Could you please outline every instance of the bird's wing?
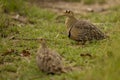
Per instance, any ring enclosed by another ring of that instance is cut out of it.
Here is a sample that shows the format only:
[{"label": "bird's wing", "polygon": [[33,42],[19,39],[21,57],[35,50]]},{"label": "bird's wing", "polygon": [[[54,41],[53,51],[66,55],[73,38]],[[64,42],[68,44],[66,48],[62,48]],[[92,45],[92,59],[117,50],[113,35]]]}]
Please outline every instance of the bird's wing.
[{"label": "bird's wing", "polygon": [[57,59],[62,60],[62,58],[59,53],[53,50],[52,51],[53,58],[54,57]]},{"label": "bird's wing", "polygon": [[[96,26],[86,21],[79,21],[75,23],[72,28],[70,32],[73,37],[79,40],[82,39],[91,39],[95,37],[103,37],[104,35]],[[78,36],[79,36],[79,37],[78,38]]]}]

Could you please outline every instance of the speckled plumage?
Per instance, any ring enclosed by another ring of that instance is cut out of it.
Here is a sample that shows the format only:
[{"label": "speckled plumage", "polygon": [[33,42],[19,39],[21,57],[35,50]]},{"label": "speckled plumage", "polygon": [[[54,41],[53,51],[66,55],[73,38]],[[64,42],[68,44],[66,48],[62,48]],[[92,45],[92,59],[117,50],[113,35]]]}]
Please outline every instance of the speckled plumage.
[{"label": "speckled plumage", "polygon": [[83,44],[85,44],[86,41],[99,40],[105,39],[106,38],[105,34],[101,31],[96,26],[89,22],[81,20],[77,20],[74,16],[74,13],[72,11],[68,10],[65,11],[67,12],[63,12],[65,13],[62,15],[67,17],[65,22],[66,28],[67,26],[67,30],[68,36],[69,38],[82,43]]},{"label": "speckled plumage", "polygon": [[40,70],[47,73],[55,74],[59,74],[63,72],[65,72],[62,60],[62,57],[59,55],[60,54],[50,49],[46,46],[46,43],[43,39],[41,42],[41,47],[38,49],[36,58],[37,64]]}]

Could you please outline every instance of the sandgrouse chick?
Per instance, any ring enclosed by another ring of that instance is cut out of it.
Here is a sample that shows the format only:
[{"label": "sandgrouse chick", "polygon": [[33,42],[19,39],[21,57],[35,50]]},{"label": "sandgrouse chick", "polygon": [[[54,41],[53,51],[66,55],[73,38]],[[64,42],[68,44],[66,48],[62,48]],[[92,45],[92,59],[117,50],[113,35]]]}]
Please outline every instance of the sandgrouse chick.
[{"label": "sandgrouse chick", "polygon": [[65,72],[64,67],[62,61],[62,57],[59,55],[60,54],[52,50],[47,47],[45,39],[40,38],[42,39],[40,39],[41,45],[42,46],[38,49],[36,58],[37,64],[40,70],[49,74],[57,74],[64,73]]},{"label": "sandgrouse chick", "polygon": [[61,15],[57,17],[64,16],[66,16],[67,17],[65,22],[66,28],[67,26],[67,30],[68,36],[69,38],[79,42],[83,44],[85,44],[86,41],[99,40],[107,38],[106,37],[103,32],[102,32],[94,25],[93,24],[86,21],[81,20],[77,20],[75,17],[73,12],[69,10],[67,10]]}]

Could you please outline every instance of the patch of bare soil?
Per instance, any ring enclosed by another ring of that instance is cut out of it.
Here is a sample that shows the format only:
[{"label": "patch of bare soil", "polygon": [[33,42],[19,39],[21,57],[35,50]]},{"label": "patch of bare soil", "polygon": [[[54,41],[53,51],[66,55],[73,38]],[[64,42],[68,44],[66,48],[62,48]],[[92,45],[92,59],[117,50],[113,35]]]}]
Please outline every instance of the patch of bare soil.
[{"label": "patch of bare soil", "polygon": [[92,12],[103,12],[109,10],[107,9],[116,5],[119,5],[120,3],[120,1],[118,0],[107,0],[107,2],[106,3],[101,5],[96,3],[97,4],[90,5],[86,5],[81,2],[69,2],[59,1],[61,0],[57,1],[52,2],[54,1],[50,2],[51,1],[42,1],[39,0],[31,2],[34,3],[43,8],[51,10],[57,13],[58,13],[65,10],[71,10],[75,12],[76,13],[85,14],[83,13]]}]

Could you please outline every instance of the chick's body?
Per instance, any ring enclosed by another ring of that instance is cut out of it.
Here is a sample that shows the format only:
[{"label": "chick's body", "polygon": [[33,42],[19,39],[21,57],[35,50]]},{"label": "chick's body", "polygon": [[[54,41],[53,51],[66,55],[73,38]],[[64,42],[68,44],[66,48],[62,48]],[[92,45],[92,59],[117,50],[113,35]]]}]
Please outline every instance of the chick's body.
[{"label": "chick's body", "polygon": [[39,50],[38,48],[37,55],[36,59],[37,63],[37,64],[40,70],[47,73],[59,74],[63,72],[64,72],[64,66],[63,68],[62,58],[58,53],[54,51],[49,49],[49,47],[48,49],[46,45],[45,47],[43,43],[42,46]]}]

